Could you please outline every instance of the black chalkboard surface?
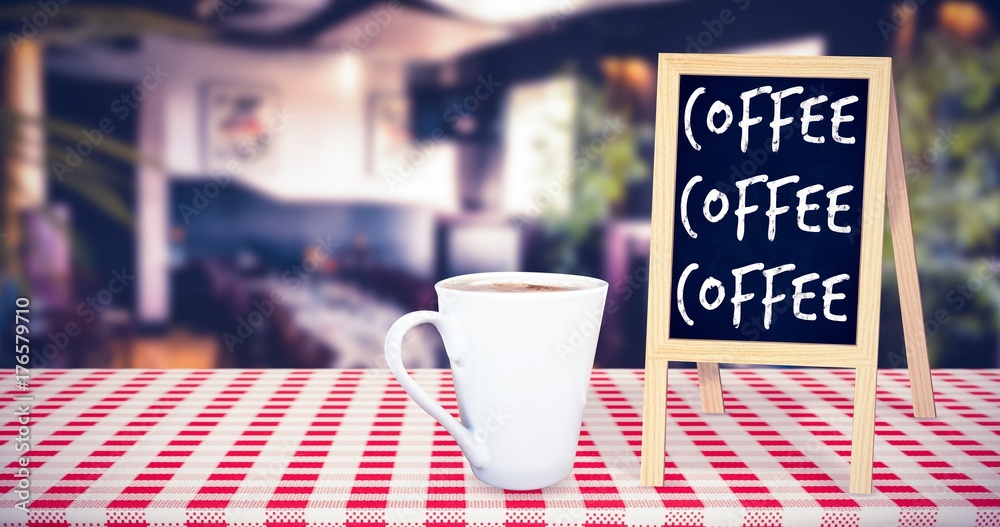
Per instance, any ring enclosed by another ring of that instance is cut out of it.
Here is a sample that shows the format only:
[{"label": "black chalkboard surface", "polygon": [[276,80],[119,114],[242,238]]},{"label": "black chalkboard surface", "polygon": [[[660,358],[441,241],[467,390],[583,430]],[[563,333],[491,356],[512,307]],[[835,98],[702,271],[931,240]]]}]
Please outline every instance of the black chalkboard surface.
[{"label": "black chalkboard surface", "polygon": [[837,344],[855,344],[858,324],[859,271],[869,80],[862,78],[783,78],[681,74],[677,113],[677,146],[669,329],[671,338]]}]

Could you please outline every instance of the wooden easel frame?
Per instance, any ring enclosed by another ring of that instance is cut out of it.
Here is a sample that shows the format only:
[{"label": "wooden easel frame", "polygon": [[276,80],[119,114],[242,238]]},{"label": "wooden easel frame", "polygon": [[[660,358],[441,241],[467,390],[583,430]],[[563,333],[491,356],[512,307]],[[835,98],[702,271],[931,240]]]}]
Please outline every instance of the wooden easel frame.
[{"label": "wooden easel frame", "polygon": [[[849,492],[870,494],[873,458],[884,206],[888,202],[914,411],[915,417],[936,417],[926,345],[894,90],[891,78],[891,58],[803,57],[659,54],[651,248],[651,259],[640,482],[644,485],[663,486],[668,367],[670,360],[697,362],[703,412],[724,413],[724,407],[719,362],[855,368],[856,372]],[[862,221],[857,338],[855,345],[843,345],[671,339],[669,333],[674,206],[679,108],[679,80],[685,74],[734,76],[833,78],[866,78],[869,82]]]}]

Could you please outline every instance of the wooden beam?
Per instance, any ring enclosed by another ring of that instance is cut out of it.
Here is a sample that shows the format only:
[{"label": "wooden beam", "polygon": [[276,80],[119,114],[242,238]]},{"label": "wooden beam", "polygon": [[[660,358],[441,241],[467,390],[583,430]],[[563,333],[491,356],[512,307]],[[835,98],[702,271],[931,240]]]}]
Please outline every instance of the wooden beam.
[{"label": "wooden beam", "polygon": [[645,367],[644,401],[643,410],[641,460],[641,473],[640,480],[642,486],[662,486],[664,482],[665,436],[667,408],[668,361],[659,359],[647,359]]},{"label": "wooden beam", "polygon": [[877,382],[877,367],[867,366],[856,369],[854,410],[853,417],[850,476],[849,493],[871,494],[873,463],[874,435]]},{"label": "wooden beam", "polygon": [[918,273],[907,190],[896,98],[893,84],[891,88],[890,99],[886,192],[901,311],[913,410],[916,418],[935,418],[936,412],[932,380],[928,357]]},{"label": "wooden beam", "polygon": [[725,412],[724,401],[720,370],[718,363],[697,363],[698,377],[700,390],[702,411],[705,413],[712,413],[716,414]]}]

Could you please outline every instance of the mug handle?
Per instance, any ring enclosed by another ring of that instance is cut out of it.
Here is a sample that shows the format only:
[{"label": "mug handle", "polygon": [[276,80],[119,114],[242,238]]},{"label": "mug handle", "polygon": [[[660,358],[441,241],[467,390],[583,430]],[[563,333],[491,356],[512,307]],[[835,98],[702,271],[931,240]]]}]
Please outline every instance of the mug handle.
[{"label": "mug handle", "polygon": [[488,462],[488,454],[483,443],[466,427],[449,413],[412,379],[404,367],[401,356],[402,341],[406,332],[416,326],[426,323],[434,325],[440,333],[445,344],[446,352],[453,365],[460,366],[463,361],[464,344],[459,328],[452,319],[436,311],[416,311],[404,315],[393,324],[387,335],[385,343],[385,355],[389,368],[402,387],[417,404],[444,427],[455,440],[473,467],[479,469],[485,468]]}]

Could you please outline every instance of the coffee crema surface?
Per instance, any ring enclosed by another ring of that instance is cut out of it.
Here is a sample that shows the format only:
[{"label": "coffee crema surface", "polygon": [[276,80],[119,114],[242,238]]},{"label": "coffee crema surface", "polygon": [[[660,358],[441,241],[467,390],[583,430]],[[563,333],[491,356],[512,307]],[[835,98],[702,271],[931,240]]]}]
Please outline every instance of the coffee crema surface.
[{"label": "coffee crema surface", "polygon": [[464,291],[494,292],[513,293],[536,292],[555,292],[581,290],[588,288],[584,286],[540,284],[527,282],[476,281],[468,282],[456,282],[447,284],[447,288],[455,290]]}]

